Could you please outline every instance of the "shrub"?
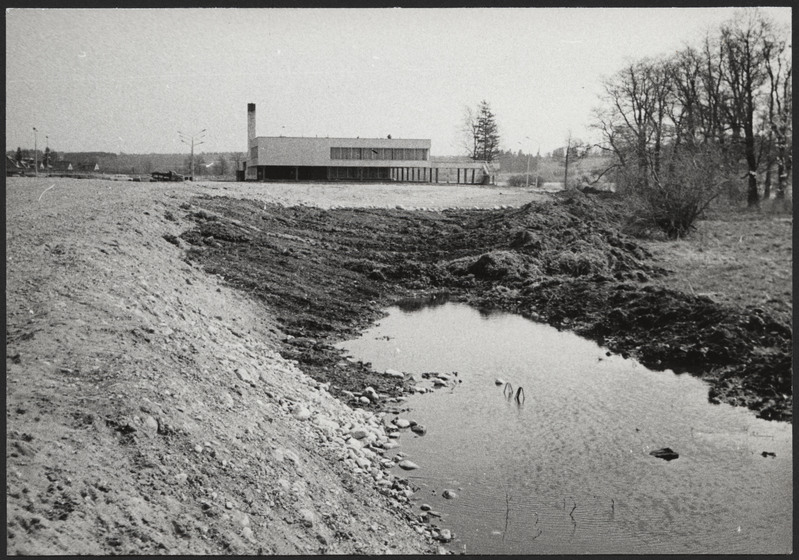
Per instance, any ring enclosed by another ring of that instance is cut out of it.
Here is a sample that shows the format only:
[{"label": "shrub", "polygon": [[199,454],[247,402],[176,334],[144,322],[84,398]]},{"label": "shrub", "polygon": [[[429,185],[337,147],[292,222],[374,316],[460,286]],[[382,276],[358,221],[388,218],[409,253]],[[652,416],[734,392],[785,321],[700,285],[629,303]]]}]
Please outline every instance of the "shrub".
[{"label": "shrub", "polygon": [[525,175],[513,175],[508,178],[507,185],[513,187],[522,187],[526,185],[527,180]]},{"label": "shrub", "polygon": [[[528,180],[526,174],[517,174],[509,177],[507,181],[508,186],[515,187],[523,187],[528,186]],[[536,183],[536,177],[532,173],[529,177],[529,186],[534,186]],[[544,181],[543,177],[539,176],[538,179],[538,184],[539,186],[543,185]]]},{"label": "shrub", "polygon": [[662,230],[669,239],[681,238],[695,228],[694,223],[717,196],[734,187],[734,181],[717,148],[711,145],[702,145],[672,150],[664,156],[657,170],[649,169],[643,172],[637,169],[618,172],[623,193],[628,197],[630,221],[627,228],[642,233],[655,228]]}]

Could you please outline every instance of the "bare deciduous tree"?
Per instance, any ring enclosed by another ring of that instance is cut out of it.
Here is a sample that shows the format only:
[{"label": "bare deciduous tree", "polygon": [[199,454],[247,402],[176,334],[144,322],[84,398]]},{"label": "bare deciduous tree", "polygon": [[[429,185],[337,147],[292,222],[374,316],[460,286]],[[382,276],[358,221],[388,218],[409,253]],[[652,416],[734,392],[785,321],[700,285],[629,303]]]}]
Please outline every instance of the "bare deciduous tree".
[{"label": "bare deciduous tree", "polygon": [[769,167],[772,162],[776,162],[778,181],[776,193],[776,198],[783,199],[787,188],[787,184],[792,164],[792,65],[787,40],[775,37],[764,37],[763,52],[766,72],[768,77],[768,106],[765,126],[768,131],[769,147],[773,148],[772,155],[769,159]]},{"label": "bare deciduous tree", "polygon": [[763,45],[766,38],[772,34],[771,24],[754,8],[737,13],[732,21],[722,26],[720,37],[723,56],[722,61],[723,78],[729,92],[729,99],[725,106],[734,143],[743,142],[748,181],[747,196],[747,203],[750,207],[758,205],[760,200],[757,183],[757,173],[760,162],[757,144],[755,125],[757,109],[767,77]]}]

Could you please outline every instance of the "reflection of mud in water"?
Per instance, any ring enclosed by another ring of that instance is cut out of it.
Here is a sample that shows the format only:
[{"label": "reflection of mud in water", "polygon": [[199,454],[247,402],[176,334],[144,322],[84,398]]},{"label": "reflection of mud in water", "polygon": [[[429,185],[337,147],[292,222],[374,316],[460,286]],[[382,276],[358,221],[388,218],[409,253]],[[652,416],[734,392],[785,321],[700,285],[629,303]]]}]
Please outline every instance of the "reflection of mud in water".
[{"label": "reflection of mud in water", "polygon": [[450,297],[450,293],[443,292],[426,297],[414,298],[408,298],[398,301],[395,305],[405,312],[409,312],[418,311],[424,308],[428,308],[437,307],[448,303]]}]

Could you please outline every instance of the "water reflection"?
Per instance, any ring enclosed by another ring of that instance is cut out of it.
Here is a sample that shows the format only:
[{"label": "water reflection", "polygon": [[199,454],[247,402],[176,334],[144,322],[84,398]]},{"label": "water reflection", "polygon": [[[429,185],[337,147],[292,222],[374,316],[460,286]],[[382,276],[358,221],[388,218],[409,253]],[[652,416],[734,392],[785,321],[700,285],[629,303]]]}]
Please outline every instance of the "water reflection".
[{"label": "water reflection", "polygon": [[396,307],[402,311],[408,313],[415,312],[425,308],[433,308],[441,306],[449,302],[450,294],[445,292],[443,293],[434,294],[423,298],[405,298],[400,300],[395,303]]}]

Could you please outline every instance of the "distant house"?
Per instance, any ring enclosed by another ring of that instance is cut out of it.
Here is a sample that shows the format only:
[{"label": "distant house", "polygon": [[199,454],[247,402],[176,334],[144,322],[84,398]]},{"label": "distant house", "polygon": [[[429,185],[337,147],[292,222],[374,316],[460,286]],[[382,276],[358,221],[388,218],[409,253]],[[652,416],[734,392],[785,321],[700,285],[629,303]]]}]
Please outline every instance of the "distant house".
[{"label": "distant house", "polygon": [[21,162],[18,163],[15,159],[9,156],[6,156],[6,175],[9,176],[18,175],[22,175],[26,169]]},{"label": "distant house", "polygon": [[51,166],[53,171],[58,172],[70,172],[74,171],[74,167],[71,161],[57,161]]},{"label": "distant house", "polygon": [[78,163],[76,171],[87,172],[99,172],[100,170],[99,163],[95,161],[90,161],[86,162]]}]

